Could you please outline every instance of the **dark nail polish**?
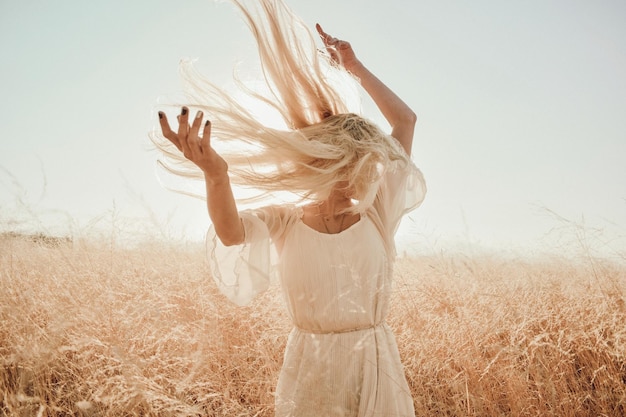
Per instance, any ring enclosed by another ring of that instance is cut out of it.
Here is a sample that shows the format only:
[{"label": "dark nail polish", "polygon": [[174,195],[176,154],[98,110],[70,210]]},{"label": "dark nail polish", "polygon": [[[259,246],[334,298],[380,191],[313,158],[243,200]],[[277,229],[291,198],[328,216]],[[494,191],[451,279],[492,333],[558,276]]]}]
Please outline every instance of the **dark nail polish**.
[{"label": "dark nail polish", "polygon": [[162,119],[164,116],[163,112],[159,111],[158,114],[159,119]]},{"label": "dark nail polish", "polygon": [[208,119],[205,123],[205,127],[210,125],[210,121]]},{"label": "dark nail polish", "polygon": [[187,114],[188,109],[185,107],[183,107],[181,112],[181,116],[182,114],[183,116]]}]

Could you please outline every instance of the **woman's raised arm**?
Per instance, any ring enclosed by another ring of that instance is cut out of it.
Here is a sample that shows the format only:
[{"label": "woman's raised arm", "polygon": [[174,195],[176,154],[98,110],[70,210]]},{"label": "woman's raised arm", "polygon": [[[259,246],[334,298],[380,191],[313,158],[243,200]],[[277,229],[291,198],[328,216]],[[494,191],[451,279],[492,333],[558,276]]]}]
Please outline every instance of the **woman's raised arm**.
[{"label": "woman's raised arm", "polygon": [[411,154],[414,131],[417,120],[417,116],[408,105],[359,61],[356,56],[349,42],[337,39],[328,34],[317,23],[316,28],[333,60],[359,79],[362,86],[375,103],[392,128],[391,135],[398,140],[407,153]]},{"label": "woman's raised arm", "polygon": [[233,245],[242,243],[244,239],[244,230],[238,212],[229,179],[227,162],[210,146],[211,123],[208,119],[204,124],[202,135],[199,134],[202,123],[203,115],[199,110],[190,126],[188,122],[189,110],[183,106],[181,113],[177,118],[179,124],[178,131],[174,132],[170,127],[166,116],[163,112],[159,112],[159,121],[164,136],[169,140],[182,152],[185,157],[197,165],[203,171],[206,185],[207,203],[208,212],[214,226],[217,235],[224,245]]}]

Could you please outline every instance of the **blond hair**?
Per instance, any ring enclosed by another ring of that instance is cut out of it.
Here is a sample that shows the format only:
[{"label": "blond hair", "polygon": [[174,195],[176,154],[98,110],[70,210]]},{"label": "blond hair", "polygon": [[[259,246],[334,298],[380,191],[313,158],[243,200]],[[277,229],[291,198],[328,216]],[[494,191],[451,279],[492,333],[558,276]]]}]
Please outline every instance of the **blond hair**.
[{"label": "blond hair", "polygon": [[[334,189],[343,188],[358,202],[352,211],[364,211],[374,198],[377,183],[389,165],[396,162],[407,163],[409,159],[395,139],[385,133],[373,123],[356,114],[350,112],[338,86],[333,84],[333,73],[346,72],[333,65],[327,52],[317,50],[311,30],[280,0],[257,0],[258,9],[239,0],[231,0],[239,9],[256,39],[265,81],[271,93],[265,95],[255,92],[239,81],[241,91],[269,106],[280,114],[288,128],[283,130],[271,128],[260,121],[228,92],[220,88],[197,72],[190,61],[181,62],[181,71],[188,107],[203,111],[212,122],[212,143],[219,142],[224,151],[219,152],[228,163],[231,182],[265,192],[288,191],[305,200],[310,199],[321,200],[327,198]],[[161,164],[170,172],[183,177],[202,178],[200,170],[187,160],[171,143],[155,132],[150,137],[164,155]]]}]

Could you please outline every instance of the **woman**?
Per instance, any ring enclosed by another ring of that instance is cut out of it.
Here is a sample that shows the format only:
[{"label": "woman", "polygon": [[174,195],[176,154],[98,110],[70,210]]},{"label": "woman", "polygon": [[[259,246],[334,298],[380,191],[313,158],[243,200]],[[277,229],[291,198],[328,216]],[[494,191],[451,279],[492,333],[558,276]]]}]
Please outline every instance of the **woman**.
[{"label": "woman", "polygon": [[[393,238],[402,216],[422,202],[426,190],[422,175],[409,160],[416,118],[414,112],[359,61],[349,43],[330,36],[317,24],[316,28],[328,52],[317,51],[311,34],[281,0],[260,0],[261,13],[237,0],[231,0],[241,10],[257,41],[264,73],[273,95],[251,94],[281,113],[290,129],[278,130],[264,126],[227,94],[184,65],[183,71],[190,103],[182,108],[174,131],[163,112],[158,112],[163,135],[172,144],[154,139],[169,159],[179,164],[193,162],[205,179],[208,211],[213,224],[206,238],[213,275],[221,290],[236,303],[245,304],[268,287],[270,271],[270,243],[276,248],[280,280],[294,328],[290,334],[276,391],[276,416],[414,416],[413,404],[393,334],[384,321],[388,305],[395,249]],[[357,79],[391,125],[391,136],[360,116],[348,112],[340,91],[331,83],[332,74],[347,72]],[[239,211],[231,187],[232,182],[271,192],[284,190],[300,196],[300,204],[268,205],[260,209]],[[212,144],[212,136],[227,144],[239,141],[250,145],[247,152],[217,153]],[[194,176],[194,171],[170,164],[168,170],[181,175]],[[191,119],[189,107],[200,109]],[[213,120],[202,122],[205,113]],[[183,154],[186,162],[172,146]]]}]

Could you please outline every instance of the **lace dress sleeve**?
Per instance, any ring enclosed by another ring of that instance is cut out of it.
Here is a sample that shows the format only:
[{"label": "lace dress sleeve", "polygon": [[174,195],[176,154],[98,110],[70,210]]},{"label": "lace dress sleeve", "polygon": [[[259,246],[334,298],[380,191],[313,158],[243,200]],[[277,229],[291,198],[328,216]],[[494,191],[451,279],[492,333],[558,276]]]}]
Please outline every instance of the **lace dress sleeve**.
[{"label": "lace dress sleeve", "polygon": [[248,305],[250,301],[269,287],[272,270],[272,241],[279,239],[284,233],[287,221],[288,213],[285,208],[272,206],[253,210],[246,210],[239,213],[245,233],[244,242],[239,245],[227,246],[223,245],[217,236],[213,225],[209,228],[206,238],[207,255],[212,275],[220,291],[230,300],[239,305]]}]

